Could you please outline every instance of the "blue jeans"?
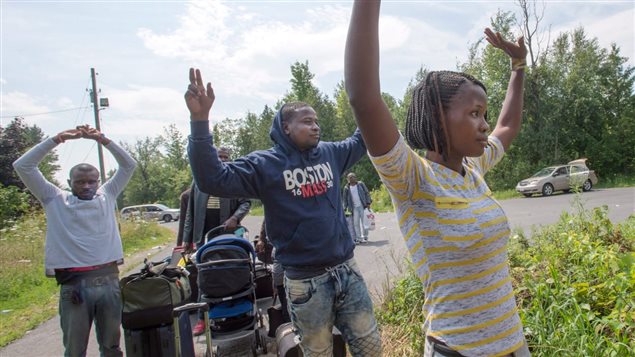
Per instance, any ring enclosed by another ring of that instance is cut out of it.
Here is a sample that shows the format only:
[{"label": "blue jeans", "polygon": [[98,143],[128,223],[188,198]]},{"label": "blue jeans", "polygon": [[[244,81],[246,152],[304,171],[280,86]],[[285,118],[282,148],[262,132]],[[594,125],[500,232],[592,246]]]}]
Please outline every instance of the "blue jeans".
[{"label": "blue jeans", "polygon": [[299,280],[292,280],[285,277],[285,284],[291,319],[296,330],[301,340],[300,345],[305,356],[332,356],[332,334],[333,326],[337,327],[349,347],[349,353],[353,356],[381,356],[381,341],[373,311],[373,306],[367,288],[360,271],[354,260],[350,259],[344,263],[328,269],[326,273],[312,278]]},{"label": "blue jeans", "polygon": [[368,229],[365,229],[363,222],[364,212],[364,206],[354,206],[352,212],[353,222],[353,226],[355,231],[355,235],[354,239],[358,241],[368,241]]},{"label": "blue jeans", "polygon": [[120,347],[120,330],[122,306],[118,275],[112,274],[103,276],[83,278],[75,283],[60,285],[59,312],[66,357],[85,356],[91,327],[94,320],[97,340],[101,356],[124,356]]}]

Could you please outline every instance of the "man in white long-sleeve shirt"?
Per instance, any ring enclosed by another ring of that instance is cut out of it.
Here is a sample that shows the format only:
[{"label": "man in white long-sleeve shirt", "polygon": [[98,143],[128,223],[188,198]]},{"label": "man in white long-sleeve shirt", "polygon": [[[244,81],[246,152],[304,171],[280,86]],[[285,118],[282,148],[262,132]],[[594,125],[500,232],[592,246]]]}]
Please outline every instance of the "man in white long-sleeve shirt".
[{"label": "man in white long-sleeve shirt", "polygon": [[[86,125],[65,131],[38,144],[13,163],[14,168],[31,193],[43,204],[47,219],[47,228],[45,248],[45,267],[48,276],[55,276],[60,287],[59,312],[66,356],[85,356],[91,326],[94,320],[101,356],[123,356],[120,346],[121,305],[117,264],[123,262],[122,244],[115,218],[116,197],[121,193],[133,174],[136,164],[133,158],[120,147],[97,130]],[[39,163],[54,148],[65,141],[80,138],[92,139],[105,146],[113,155],[119,166],[114,176],[99,187],[99,171],[93,166],[85,163],[74,166],[69,172],[71,192],[64,191],[46,180],[38,168]]]}]

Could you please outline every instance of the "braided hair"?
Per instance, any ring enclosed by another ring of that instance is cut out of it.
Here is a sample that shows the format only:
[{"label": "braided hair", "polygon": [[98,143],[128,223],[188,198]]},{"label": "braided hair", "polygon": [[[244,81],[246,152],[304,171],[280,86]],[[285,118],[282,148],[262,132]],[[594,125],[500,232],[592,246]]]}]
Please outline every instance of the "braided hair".
[{"label": "braided hair", "polygon": [[452,99],[458,92],[460,87],[463,83],[470,82],[479,86],[486,92],[485,86],[471,75],[465,73],[449,71],[431,71],[426,76],[413,90],[412,99],[407,116],[405,134],[408,144],[413,148],[430,150],[441,154],[446,161],[449,151],[449,135],[446,124],[446,113]]}]

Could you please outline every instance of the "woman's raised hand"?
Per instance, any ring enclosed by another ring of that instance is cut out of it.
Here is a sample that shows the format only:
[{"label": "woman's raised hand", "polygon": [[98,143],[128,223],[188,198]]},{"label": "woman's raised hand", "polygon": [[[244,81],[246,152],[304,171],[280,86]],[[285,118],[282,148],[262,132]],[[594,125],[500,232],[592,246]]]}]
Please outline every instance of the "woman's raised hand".
[{"label": "woman's raised hand", "polygon": [[507,40],[503,38],[499,32],[493,32],[490,28],[486,28],[484,32],[486,36],[486,40],[493,46],[502,50],[512,59],[525,59],[528,52],[524,42],[524,37],[522,36],[518,39],[516,43]]}]

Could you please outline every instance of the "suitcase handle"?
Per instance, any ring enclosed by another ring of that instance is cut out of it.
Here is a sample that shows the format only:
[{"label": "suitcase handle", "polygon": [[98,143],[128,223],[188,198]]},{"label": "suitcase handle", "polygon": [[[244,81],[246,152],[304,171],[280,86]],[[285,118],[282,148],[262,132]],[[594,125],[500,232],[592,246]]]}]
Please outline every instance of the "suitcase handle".
[{"label": "suitcase handle", "polygon": [[209,311],[209,305],[206,303],[187,303],[189,304],[182,305],[177,307],[173,309],[173,317],[177,317],[179,316],[181,312],[195,310],[201,310],[205,312]]}]

